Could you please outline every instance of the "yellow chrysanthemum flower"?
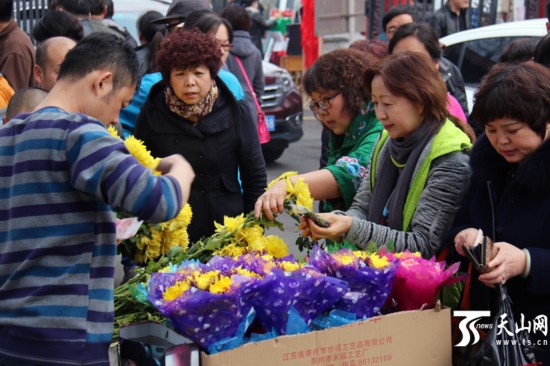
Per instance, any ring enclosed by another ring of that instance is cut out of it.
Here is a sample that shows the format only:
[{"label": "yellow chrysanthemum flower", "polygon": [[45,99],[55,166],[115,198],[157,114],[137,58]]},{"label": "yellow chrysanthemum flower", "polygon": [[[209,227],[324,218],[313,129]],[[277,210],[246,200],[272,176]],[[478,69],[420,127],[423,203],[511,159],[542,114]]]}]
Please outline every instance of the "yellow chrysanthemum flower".
[{"label": "yellow chrysanthemum flower", "polygon": [[266,189],[266,190],[270,188],[276,183],[280,180],[285,179],[288,177],[297,175],[298,173],[295,171],[290,171],[282,174],[277,178],[271,181],[268,185]]},{"label": "yellow chrysanthemum flower", "polygon": [[352,264],[358,260],[358,258],[354,256],[340,253],[338,255],[338,253],[333,255],[335,259],[336,260],[343,265],[348,265]]},{"label": "yellow chrysanthemum flower", "polygon": [[198,272],[193,272],[192,276],[193,280],[192,280],[194,284],[198,289],[206,291],[210,286],[218,280],[219,272],[220,271],[212,271],[204,273]]},{"label": "yellow chrysanthemum flower", "polygon": [[372,253],[368,258],[369,261],[371,266],[377,268],[383,268],[389,265],[388,259],[384,256],[380,257],[377,253]]},{"label": "yellow chrysanthemum flower", "polygon": [[299,263],[287,261],[283,261],[279,263],[279,267],[285,271],[286,272],[292,272],[297,270],[301,268],[301,266]]},{"label": "yellow chrysanthemum flower", "polygon": [[172,286],[166,289],[166,290],[163,294],[163,299],[166,301],[172,301],[176,299],[186,292],[190,287],[190,283],[186,280],[182,280],[184,281],[179,281],[177,282]]},{"label": "yellow chrysanthemum flower", "polygon": [[240,247],[237,243],[233,242],[219,249],[213,253],[213,255],[226,256],[237,257],[241,255],[246,254],[247,250],[245,247]]},{"label": "yellow chrysanthemum flower", "polygon": [[154,171],[155,175],[161,175],[161,172],[157,171],[156,168],[158,165],[160,159],[156,158],[153,158],[149,151],[146,148],[142,141],[137,139],[133,136],[129,136],[124,142],[126,147],[133,156],[137,159],[139,163],[148,168]]},{"label": "yellow chrysanthemum flower", "polygon": [[278,258],[282,258],[289,255],[289,251],[288,247],[284,241],[278,236],[270,235],[265,238],[267,253],[273,257]]},{"label": "yellow chrysanthemum flower", "polygon": [[109,125],[108,130],[109,134],[114,137],[119,138],[118,132],[117,131],[113,124]]},{"label": "yellow chrysanthemum flower", "polygon": [[311,211],[313,208],[313,199],[310,193],[308,184],[304,182],[303,178],[299,178],[294,185],[294,194],[296,198],[296,204],[307,208]]},{"label": "yellow chrysanthemum flower", "polygon": [[234,231],[240,228],[244,223],[245,219],[244,214],[240,214],[239,216],[233,217],[224,216],[224,224],[222,225],[216,222],[214,222],[215,227],[215,231],[218,233],[222,232],[225,228],[228,232],[230,232]]},{"label": "yellow chrysanthemum flower", "polygon": [[234,270],[236,271],[235,272],[240,275],[247,277],[262,278],[260,275],[247,269],[242,268],[242,266],[240,266]]},{"label": "yellow chrysanthemum flower", "polygon": [[264,231],[262,227],[258,225],[251,226],[252,227],[244,229],[238,231],[236,236],[242,238],[249,247],[254,250],[258,251],[262,251],[266,250],[266,246],[264,236]]},{"label": "yellow chrysanthemum flower", "polygon": [[231,277],[225,276],[220,276],[218,280],[214,283],[210,285],[209,291],[214,294],[220,294],[225,293],[230,290],[231,284],[232,282]]},{"label": "yellow chrysanthemum flower", "polygon": [[365,261],[369,256],[366,252],[362,251],[354,251],[353,254],[358,258],[363,261]]}]

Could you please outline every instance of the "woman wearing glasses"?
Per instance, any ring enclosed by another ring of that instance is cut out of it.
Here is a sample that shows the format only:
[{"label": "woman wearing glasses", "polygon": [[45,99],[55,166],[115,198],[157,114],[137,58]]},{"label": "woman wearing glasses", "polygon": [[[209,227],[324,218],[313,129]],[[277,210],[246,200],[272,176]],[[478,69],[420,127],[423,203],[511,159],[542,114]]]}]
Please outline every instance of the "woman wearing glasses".
[{"label": "woman wearing glasses", "polygon": [[[223,222],[224,216],[234,216],[251,211],[266,185],[267,176],[256,127],[244,103],[237,101],[217,74],[222,64],[222,53],[219,42],[208,34],[193,30],[180,29],[167,35],[160,45],[157,56],[157,65],[164,79],[153,87],[138,117],[135,136],[143,141],[154,157],[162,157],[177,153],[183,155],[191,164],[196,176],[191,188],[189,202],[193,211],[193,218],[188,230],[190,240],[194,242],[214,232],[214,221]],[[242,191],[238,179],[238,168],[242,182]]]},{"label": "woman wearing glasses", "polygon": [[[370,95],[365,92],[363,86],[363,77],[369,66],[377,61],[372,56],[357,50],[349,49],[339,49],[320,56],[316,61],[305,73],[303,77],[304,90],[311,99],[309,106],[319,121],[330,131],[327,166],[322,169],[291,177],[292,182],[301,177],[308,183],[313,199],[324,200],[324,210],[348,209],[360,183],[367,171],[367,166],[374,144],[382,130],[382,126],[375,116],[373,110],[369,107]],[[280,181],[267,190],[256,202],[255,213],[258,217],[263,212],[268,219],[283,211],[283,203],[286,192],[284,181]]]},{"label": "woman wearing glasses", "polygon": [[321,214],[331,225],[327,228],[321,228],[303,217],[300,226],[303,235],[311,236],[315,239],[324,238],[335,240],[344,239],[362,248],[374,243],[379,247],[392,243],[397,251],[409,250],[418,251],[428,259],[439,251],[442,240],[447,233],[469,184],[470,171],[467,152],[473,139],[473,134],[465,124],[453,117],[448,117],[446,89],[442,79],[427,57],[420,53],[408,52],[401,54],[388,56],[381,64],[366,71],[365,84],[372,95],[375,111],[385,130],[374,148],[368,172],[353,200],[353,204],[347,211]]}]

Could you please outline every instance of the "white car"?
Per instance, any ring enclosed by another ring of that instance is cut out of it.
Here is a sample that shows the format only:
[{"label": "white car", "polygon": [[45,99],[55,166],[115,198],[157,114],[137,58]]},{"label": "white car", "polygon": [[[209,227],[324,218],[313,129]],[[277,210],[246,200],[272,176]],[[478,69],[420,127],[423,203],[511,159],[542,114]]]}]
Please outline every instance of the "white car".
[{"label": "white car", "polygon": [[440,43],[444,45],[443,55],[457,65],[461,71],[465,84],[469,110],[472,111],[473,101],[473,96],[482,78],[498,60],[502,52],[511,41],[521,38],[535,38],[539,39],[547,34],[546,25],[547,20],[546,18],[528,20],[497,24],[468,30],[449,35],[440,39]]}]

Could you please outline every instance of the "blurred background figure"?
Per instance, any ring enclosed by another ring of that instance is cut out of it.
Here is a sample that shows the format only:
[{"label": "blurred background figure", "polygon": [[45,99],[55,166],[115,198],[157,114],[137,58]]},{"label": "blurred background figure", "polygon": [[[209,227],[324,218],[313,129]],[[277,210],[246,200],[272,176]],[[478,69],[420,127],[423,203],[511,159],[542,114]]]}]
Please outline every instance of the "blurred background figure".
[{"label": "blurred background figure", "polygon": [[49,38],[60,36],[69,38],[77,42],[83,38],[83,28],[78,19],[69,12],[53,10],[49,10],[33,27],[32,34],[33,39],[39,44]]},{"label": "blurred background figure", "polygon": [[[389,44],[388,48],[389,54],[411,51],[419,52],[423,53],[431,58],[435,68],[439,72],[443,79],[447,88],[449,95],[448,99],[449,103],[448,107],[450,112],[464,122],[468,121],[466,115],[468,111],[467,101],[464,83],[459,69],[455,67],[442,72],[445,68],[447,64],[443,60],[437,35],[433,29],[427,24],[408,23],[401,26],[397,29]],[[414,70],[409,71],[414,73]],[[453,64],[447,60],[451,65]]]},{"label": "blurred background figure", "polygon": [[114,4],[112,0],[89,0],[92,1],[92,5],[90,9],[91,17],[100,20],[108,27],[112,29],[121,34],[129,45],[134,48],[138,46],[137,42],[128,30],[123,26],[118,23],[113,19],[114,11]]},{"label": "blurred background figure", "polygon": [[156,62],[156,51],[166,32],[166,27],[162,24],[153,23],[153,21],[157,20],[163,17],[162,13],[155,11],[148,11],[138,18],[137,25],[138,35],[141,45],[136,48],[136,52],[140,63],[140,78],[145,74],[153,73],[157,71]]},{"label": "blurred background figure", "polygon": [[416,10],[412,6],[400,5],[402,6],[397,6],[390,9],[384,14],[382,21],[382,26],[387,38],[388,43],[392,39],[395,32],[401,25],[405,24],[418,22]]},{"label": "blurred background figure", "polygon": [[439,38],[458,32],[465,30],[469,28],[469,18],[468,14],[469,0],[448,0],[440,9],[436,11],[432,19],[432,25]]},{"label": "blurred background figure", "polygon": [[211,6],[207,0],[173,0],[172,3],[168,9],[165,17],[153,21],[154,24],[164,24],[166,28],[169,32],[182,27],[187,17],[192,13],[196,11],[207,10],[212,10]]},{"label": "blurred background figure", "polygon": [[17,91],[12,97],[7,107],[5,115],[2,118],[4,125],[19,114],[22,113],[32,112],[35,108],[46,96],[48,92],[40,88],[29,87],[31,88],[24,88]]},{"label": "blurred background figure", "polygon": [[520,38],[512,41],[508,44],[499,57],[498,63],[515,63],[528,61],[533,59],[538,41],[537,39],[525,38]]},{"label": "blurred background figure", "polygon": [[34,67],[34,77],[38,86],[46,91],[50,91],[56,83],[59,72],[60,66],[66,55],[76,44],[75,40],[65,37],[53,37],[47,39],[39,44],[36,49],[36,64]]},{"label": "blurred background figure", "polygon": [[246,10],[249,14],[251,18],[251,25],[249,29],[249,34],[250,32],[252,42],[258,49],[262,53],[262,59],[264,54],[262,40],[265,35],[266,31],[272,28],[276,23],[277,18],[272,18],[267,21],[261,13],[260,4],[258,0],[241,0],[240,2],[242,6],[244,6]]},{"label": "blurred background figure", "polygon": [[33,69],[35,62],[35,56],[34,47],[30,38],[24,31],[19,28],[18,23],[13,19],[14,11],[13,0],[0,0],[0,72],[6,79],[14,91],[34,85]]},{"label": "blurred background figure", "polygon": [[[227,19],[233,28],[233,36],[232,47],[226,61],[227,68],[231,72],[238,78],[245,95],[245,100],[253,118],[257,123],[257,109],[254,97],[260,102],[264,89],[264,77],[262,63],[262,56],[260,52],[251,41],[251,37],[248,31],[251,21],[249,14],[244,8],[237,6],[231,6],[224,9],[221,14],[221,17]],[[241,62],[242,66],[251,85],[253,90],[250,89],[240,66],[236,59],[238,58]]]}]

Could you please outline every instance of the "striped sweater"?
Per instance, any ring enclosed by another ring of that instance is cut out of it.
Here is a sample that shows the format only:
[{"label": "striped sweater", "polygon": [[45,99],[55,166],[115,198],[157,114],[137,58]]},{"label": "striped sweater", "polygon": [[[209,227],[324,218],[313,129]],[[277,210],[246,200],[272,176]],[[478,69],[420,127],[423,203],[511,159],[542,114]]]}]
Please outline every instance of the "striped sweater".
[{"label": "striped sweater", "polygon": [[108,364],[108,347],[112,337],[113,319],[113,282],[116,260],[115,211],[124,211],[148,221],[159,222],[173,218],[180,211],[182,198],[179,184],[171,177],[157,177],[141,165],[128,152],[121,141],[112,137],[98,120],[79,114],[70,114],[49,106],[34,114],[22,115],[0,129],[0,357],[41,364],[90,365]]}]

